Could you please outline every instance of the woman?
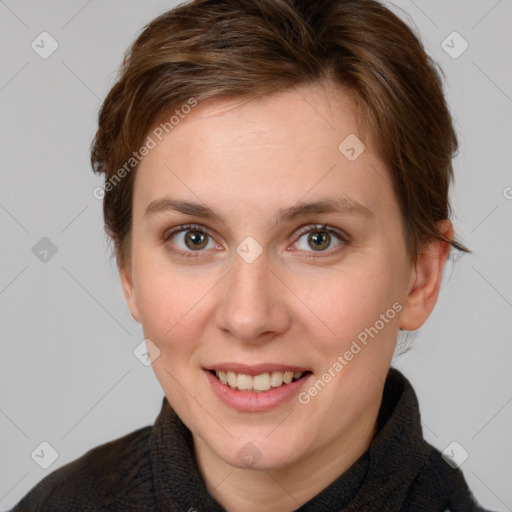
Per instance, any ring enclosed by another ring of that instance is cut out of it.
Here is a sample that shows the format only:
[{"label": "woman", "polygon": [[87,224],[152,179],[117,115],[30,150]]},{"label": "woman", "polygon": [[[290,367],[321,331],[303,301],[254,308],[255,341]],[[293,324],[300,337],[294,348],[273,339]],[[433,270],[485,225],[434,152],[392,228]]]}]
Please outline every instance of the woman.
[{"label": "woman", "polygon": [[467,251],[453,236],[448,196],[457,141],[436,70],[411,29],[376,1],[200,0],[175,8],[152,21],[129,50],[118,80],[103,103],[91,156],[94,170],[105,175],[105,185],[96,193],[104,198],[105,227],[113,241],[125,297],[132,316],[143,326],[149,360],[166,396],[155,424],[94,449],[44,478],[13,510],[340,511],[465,511],[480,510],[459,470],[423,439],[417,400],[408,379],[390,366],[400,330],[415,331],[427,320],[438,298],[443,269],[451,249]]}]

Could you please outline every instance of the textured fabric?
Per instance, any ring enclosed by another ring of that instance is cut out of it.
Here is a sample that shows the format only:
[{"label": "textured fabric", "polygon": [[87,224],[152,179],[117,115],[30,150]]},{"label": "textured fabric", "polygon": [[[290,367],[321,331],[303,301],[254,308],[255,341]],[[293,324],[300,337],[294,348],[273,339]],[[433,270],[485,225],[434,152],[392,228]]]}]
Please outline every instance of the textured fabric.
[{"label": "textured fabric", "polygon": [[[221,512],[225,510],[208,492],[195,461],[191,434],[164,397],[161,411],[154,425],[137,430],[121,438],[94,448],[78,459],[54,471],[35,486],[11,512],[32,511],[112,511]],[[439,451],[423,440],[418,403],[413,389],[407,379],[395,369],[390,369],[385,385],[382,403],[378,418],[377,433],[370,447],[346,472],[297,510],[303,512],[363,512],[368,511],[427,512],[486,512],[474,500],[459,469],[453,469],[443,460]]]}]

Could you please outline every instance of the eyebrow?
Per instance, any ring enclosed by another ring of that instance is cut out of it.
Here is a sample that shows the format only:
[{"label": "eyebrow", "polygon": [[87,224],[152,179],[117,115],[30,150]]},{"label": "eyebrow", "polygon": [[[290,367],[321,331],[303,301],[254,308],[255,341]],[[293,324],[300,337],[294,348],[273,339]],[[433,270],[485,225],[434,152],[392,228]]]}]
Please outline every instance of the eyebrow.
[{"label": "eyebrow", "polygon": [[[292,220],[309,214],[332,213],[341,213],[353,215],[362,215],[369,218],[375,217],[373,212],[359,202],[349,198],[343,197],[325,197],[313,202],[299,202],[291,207],[278,210],[276,217],[276,223]],[[207,205],[193,202],[174,199],[168,197],[164,197],[155,200],[150,203],[145,210],[144,217],[148,218],[159,213],[173,211],[180,212],[187,215],[199,217],[220,222],[227,225],[225,218],[218,212]]]}]

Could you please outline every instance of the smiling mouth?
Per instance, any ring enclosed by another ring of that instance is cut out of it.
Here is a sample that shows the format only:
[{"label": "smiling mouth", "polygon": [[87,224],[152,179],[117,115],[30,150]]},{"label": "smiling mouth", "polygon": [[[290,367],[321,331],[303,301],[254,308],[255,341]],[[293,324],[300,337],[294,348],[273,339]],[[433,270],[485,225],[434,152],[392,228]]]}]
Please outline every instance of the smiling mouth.
[{"label": "smiling mouth", "polygon": [[235,390],[259,393],[284,386],[301,379],[312,373],[309,371],[302,372],[286,371],[276,371],[268,372],[252,376],[246,374],[229,371],[224,371],[210,370],[208,371],[224,384]]}]

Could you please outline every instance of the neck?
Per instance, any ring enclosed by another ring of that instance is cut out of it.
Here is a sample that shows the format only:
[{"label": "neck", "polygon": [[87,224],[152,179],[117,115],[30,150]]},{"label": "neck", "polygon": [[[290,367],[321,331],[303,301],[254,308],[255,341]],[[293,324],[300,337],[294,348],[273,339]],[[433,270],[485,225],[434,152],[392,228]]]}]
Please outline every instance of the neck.
[{"label": "neck", "polygon": [[203,440],[194,436],[195,454],[199,469],[209,492],[215,499],[228,512],[243,510],[247,512],[258,512],[262,510],[272,510],[276,512],[292,512],[313,498],[352,466],[368,448],[376,432],[377,417],[380,405],[380,400],[347,432],[333,443],[322,446],[286,467],[278,469],[250,469],[233,467],[217,456]]}]

